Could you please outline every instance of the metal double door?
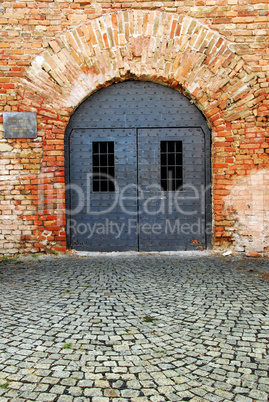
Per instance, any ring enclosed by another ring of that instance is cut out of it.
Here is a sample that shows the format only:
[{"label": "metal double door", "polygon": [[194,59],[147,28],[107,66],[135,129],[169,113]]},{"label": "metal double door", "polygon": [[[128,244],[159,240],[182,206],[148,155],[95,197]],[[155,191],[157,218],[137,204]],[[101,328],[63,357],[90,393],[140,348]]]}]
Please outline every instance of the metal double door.
[{"label": "metal double door", "polygon": [[[94,251],[159,251],[200,249],[206,247],[205,224],[205,187],[204,134],[201,128],[116,128],[112,129],[76,128],[72,130],[70,137],[70,171],[69,202],[70,208],[67,214],[67,227],[71,247],[77,250]],[[104,188],[96,186],[96,180],[108,179],[102,174],[96,174],[96,160],[101,165],[110,164],[109,185]],[[105,163],[100,161],[109,145],[110,150]],[[97,156],[94,149],[99,146],[101,150]]]}]

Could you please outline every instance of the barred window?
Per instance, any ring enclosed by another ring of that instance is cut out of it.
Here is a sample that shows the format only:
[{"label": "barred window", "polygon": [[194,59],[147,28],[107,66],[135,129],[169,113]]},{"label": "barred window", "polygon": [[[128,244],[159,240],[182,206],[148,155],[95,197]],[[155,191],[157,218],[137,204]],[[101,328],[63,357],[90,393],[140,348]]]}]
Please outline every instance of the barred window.
[{"label": "barred window", "polygon": [[115,187],[113,180],[115,176],[115,169],[114,146],[114,142],[110,141],[111,142],[93,142],[92,147],[93,169],[93,192],[115,192]]},{"label": "barred window", "polygon": [[182,187],[183,181],[183,164],[182,145],[182,141],[161,141],[160,146],[161,170],[161,186],[163,191],[174,191],[178,190]]}]

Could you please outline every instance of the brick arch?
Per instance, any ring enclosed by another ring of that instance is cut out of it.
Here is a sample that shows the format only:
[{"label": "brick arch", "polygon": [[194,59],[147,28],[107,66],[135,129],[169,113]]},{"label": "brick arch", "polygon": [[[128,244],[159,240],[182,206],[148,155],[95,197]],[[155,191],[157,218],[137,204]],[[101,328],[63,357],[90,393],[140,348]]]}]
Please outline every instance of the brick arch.
[{"label": "brick arch", "polygon": [[27,73],[27,78],[21,82],[20,92],[24,100],[31,99],[34,93],[36,105],[42,105],[56,113],[65,108],[75,108],[94,91],[112,82],[124,80],[129,77],[158,82],[174,87],[190,97],[203,112],[213,127],[221,121],[226,122],[245,117],[253,112],[246,105],[246,101],[253,98],[251,83],[255,78],[245,65],[243,60],[233,52],[232,44],[220,36],[217,32],[210,29],[191,17],[157,11],[136,11],[130,10],[105,15],[60,36],[49,42],[49,47],[34,59]]}]

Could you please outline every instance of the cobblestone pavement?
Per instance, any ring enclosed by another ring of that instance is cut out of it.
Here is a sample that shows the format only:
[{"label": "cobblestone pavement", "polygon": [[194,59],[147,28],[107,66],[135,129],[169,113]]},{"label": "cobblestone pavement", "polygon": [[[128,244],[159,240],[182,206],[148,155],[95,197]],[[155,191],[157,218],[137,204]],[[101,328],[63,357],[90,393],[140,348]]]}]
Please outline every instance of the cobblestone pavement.
[{"label": "cobblestone pavement", "polygon": [[269,280],[259,271],[268,271],[269,259],[258,259],[234,256],[227,257],[201,254],[201,256],[154,256],[140,255],[128,257],[48,257],[37,260],[30,258],[23,260],[4,262],[0,263],[0,401],[90,401],[94,402],[119,401],[245,401],[267,401],[269,393],[268,362],[268,337],[269,331],[268,308]]}]

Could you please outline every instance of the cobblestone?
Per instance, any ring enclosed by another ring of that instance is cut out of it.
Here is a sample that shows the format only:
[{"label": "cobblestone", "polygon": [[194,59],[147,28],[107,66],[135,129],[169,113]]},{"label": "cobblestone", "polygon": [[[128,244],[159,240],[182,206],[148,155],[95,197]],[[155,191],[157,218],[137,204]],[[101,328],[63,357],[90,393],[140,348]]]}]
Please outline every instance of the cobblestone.
[{"label": "cobblestone", "polygon": [[268,401],[269,389],[268,366],[268,334],[269,330],[268,311],[269,282],[259,277],[259,271],[269,269],[267,259],[255,260],[237,256],[227,257],[213,256],[199,256],[138,256],[125,257],[117,256],[42,258],[38,261],[29,258],[0,264],[0,402],[37,400],[42,401],[78,402],[89,401],[155,402],[162,401]]}]

